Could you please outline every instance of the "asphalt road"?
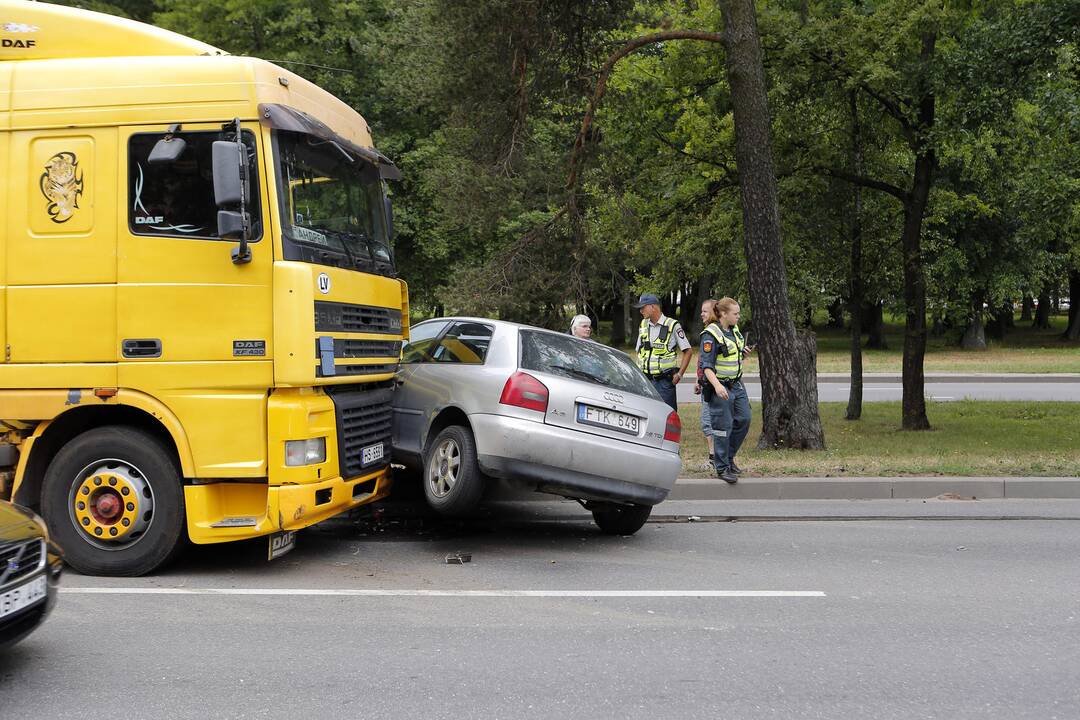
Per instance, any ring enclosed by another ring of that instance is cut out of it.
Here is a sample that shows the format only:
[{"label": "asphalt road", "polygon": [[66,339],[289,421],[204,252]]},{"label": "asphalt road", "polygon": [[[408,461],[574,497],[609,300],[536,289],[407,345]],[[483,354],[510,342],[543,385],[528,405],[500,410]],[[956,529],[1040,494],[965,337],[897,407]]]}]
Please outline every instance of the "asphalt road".
[{"label": "asphalt road", "polygon": [[[937,401],[974,400],[1080,401],[1080,382],[1000,382],[969,381],[965,382],[926,382],[925,393],[927,397]],[[899,379],[893,381],[864,380],[863,393],[863,402],[886,401],[899,401],[902,397],[902,386]],[[850,390],[849,382],[818,382],[819,402],[847,402]],[[679,402],[695,402],[701,397],[693,394],[693,383],[683,382],[677,388]],[[761,397],[761,387],[759,382],[747,380],[745,384],[751,400],[758,401]]]},{"label": "asphalt road", "polygon": [[[5,718],[454,718],[1008,718],[1076,718],[1080,698],[1080,504],[1003,501],[975,508],[975,504],[935,505],[903,503],[894,518],[838,519],[853,503],[763,504],[781,514],[753,522],[652,522],[633,538],[602,538],[571,504],[530,503],[504,520],[463,526],[337,522],[304,532],[294,553],[268,565],[262,544],[199,548],[162,575],[139,579],[65,577],[66,592],[46,626],[0,658],[0,714]],[[448,566],[443,558],[458,550],[472,553],[471,563]],[[1049,519],[979,520],[961,516],[974,512],[996,517],[1045,517]],[[791,507],[809,507],[812,517],[797,518]]]}]

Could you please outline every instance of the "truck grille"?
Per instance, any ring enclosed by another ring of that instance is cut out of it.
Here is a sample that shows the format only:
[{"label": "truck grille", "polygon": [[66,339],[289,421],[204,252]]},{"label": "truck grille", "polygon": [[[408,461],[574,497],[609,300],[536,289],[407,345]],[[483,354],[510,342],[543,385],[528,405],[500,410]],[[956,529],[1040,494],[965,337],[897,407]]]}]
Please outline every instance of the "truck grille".
[{"label": "truck grille", "polygon": [[[334,338],[334,358],[352,359],[382,357],[392,357],[396,358],[400,355],[401,343],[396,341],[362,340]],[[316,357],[319,357],[318,344],[316,342]]]},{"label": "truck grille", "polygon": [[342,332],[400,334],[402,329],[402,320],[401,311],[389,308],[322,301],[315,301],[315,327],[317,332]]},{"label": "truck grille", "polygon": [[35,539],[0,546],[0,588],[33,574],[43,566],[45,554],[44,540]]},{"label": "truck grille", "polygon": [[[392,415],[391,402],[393,388],[363,389],[357,390],[355,386],[348,388],[326,388],[327,393],[335,404],[340,468],[342,477],[351,478],[374,471],[389,464]],[[382,445],[381,459],[363,463],[363,449]]]},{"label": "truck grille", "polygon": [[397,368],[397,363],[391,364],[377,364],[351,365],[335,364],[333,373],[329,375],[325,374],[321,366],[316,366],[316,377],[328,377],[355,376],[385,374],[394,373]]}]

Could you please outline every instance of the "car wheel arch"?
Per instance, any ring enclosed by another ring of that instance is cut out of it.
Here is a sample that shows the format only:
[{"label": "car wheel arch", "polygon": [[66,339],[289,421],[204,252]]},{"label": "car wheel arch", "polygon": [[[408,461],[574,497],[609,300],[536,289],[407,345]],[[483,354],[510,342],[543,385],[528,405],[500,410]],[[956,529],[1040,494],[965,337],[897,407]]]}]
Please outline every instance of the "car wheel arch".
[{"label": "car wheel arch", "polygon": [[472,432],[472,427],[467,414],[459,407],[450,405],[442,408],[433,413],[433,419],[429,425],[421,446],[421,454],[426,453],[428,447],[432,440],[445,428],[455,425],[459,425],[467,428]]}]

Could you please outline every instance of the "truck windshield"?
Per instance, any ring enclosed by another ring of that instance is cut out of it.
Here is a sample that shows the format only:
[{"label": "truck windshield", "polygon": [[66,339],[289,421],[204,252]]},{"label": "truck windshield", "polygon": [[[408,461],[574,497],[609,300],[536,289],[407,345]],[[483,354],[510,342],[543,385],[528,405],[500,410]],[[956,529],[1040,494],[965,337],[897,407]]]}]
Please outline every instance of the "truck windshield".
[{"label": "truck windshield", "polygon": [[393,254],[388,235],[382,180],[376,167],[338,144],[300,133],[277,131],[274,143],[277,162],[278,192],[281,208],[285,258],[391,276],[395,275]]}]

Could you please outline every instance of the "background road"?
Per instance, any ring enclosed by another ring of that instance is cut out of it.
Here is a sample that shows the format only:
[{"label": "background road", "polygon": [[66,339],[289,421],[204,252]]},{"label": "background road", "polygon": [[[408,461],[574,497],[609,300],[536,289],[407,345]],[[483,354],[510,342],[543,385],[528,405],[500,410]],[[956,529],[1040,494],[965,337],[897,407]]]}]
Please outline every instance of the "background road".
[{"label": "background road", "polygon": [[[138,579],[67,577],[57,610],[43,628],[0,658],[0,695],[4,718],[341,718],[372,717],[476,718],[717,718],[1074,718],[1080,699],[1080,502],[875,503],[754,504],[747,514],[797,515],[800,506],[823,518],[893,507],[900,517],[856,520],[769,519],[753,522],[652,522],[633,538],[602,538],[573,504],[531,503],[499,522],[430,526],[416,520],[325,524],[302,534],[294,553],[267,565],[262,544],[198,548],[163,575]],[[447,566],[446,554],[471,551],[472,563]],[[971,513],[989,517],[1043,517],[1055,519],[974,520]],[[725,514],[739,514],[738,503],[723,503]],[[660,506],[680,512],[702,505]]]},{"label": "background road", "polygon": [[[925,382],[925,394],[936,401],[949,401],[969,399],[983,400],[1080,401],[1080,378],[1060,378],[1044,381],[1028,376],[1011,380],[1004,376],[991,376],[982,378],[960,376],[955,380],[936,378]],[[865,402],[884,401],[899,401],[902,397],[902,386],[899,377],[865,377],[862,396]],[[819,376],[818,391],[820,402],[847,402],[850,386],[847,379]],[[693,382],[683,381],[677,388],[679,402],[693,402],[699,400],[699,396],[693,394]],[[760,383],[754,377],[744,380],[750,400],[759,401],[761,397]]]}]

